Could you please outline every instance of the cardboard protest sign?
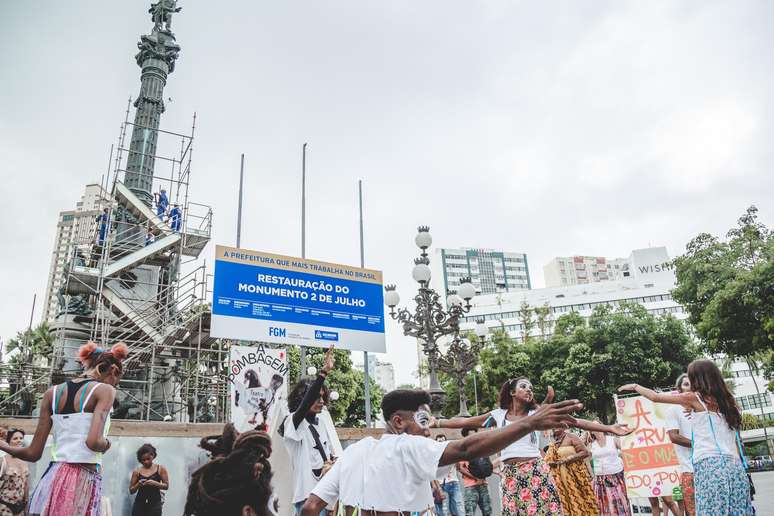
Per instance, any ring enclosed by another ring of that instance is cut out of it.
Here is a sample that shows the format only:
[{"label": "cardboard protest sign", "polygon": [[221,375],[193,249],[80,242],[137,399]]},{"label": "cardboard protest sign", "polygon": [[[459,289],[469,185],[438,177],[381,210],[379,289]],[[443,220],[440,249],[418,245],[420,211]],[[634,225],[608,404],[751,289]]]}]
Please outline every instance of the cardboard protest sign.
[{"label": "cardboard protest sign", "polygon": [[667,433],[666,420],[667,411],[672,410],[671,406],[652,402],[641,396],[616,398],[617,421],[634,429],[632,433],[622,438],[622,455],[628,497],[646,497],[671,496],[674,488],[679,485],[679,464],[677,455]]}]

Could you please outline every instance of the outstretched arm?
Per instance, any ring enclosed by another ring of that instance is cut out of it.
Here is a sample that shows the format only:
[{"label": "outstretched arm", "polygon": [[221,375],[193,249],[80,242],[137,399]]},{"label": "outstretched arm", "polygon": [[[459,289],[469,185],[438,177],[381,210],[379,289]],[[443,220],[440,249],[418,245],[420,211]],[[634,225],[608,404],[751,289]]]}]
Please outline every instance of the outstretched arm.
[{"label": "outstretched arm", "polygon": [[482,426],[490,416],[490,413],[469,417],[456,417],[448,419],[436,419],[434,427],[439,428],[449,428],[453,429],[468,428],[477,428]]},{"label": "outstretched arm", "polygon": [[619,392],[624,392],[633,391],[643,396],[651,401],[661,403],[678,404],[690,408],[701,409],[695,394],[691,392],[687,392],[679,394],[665,393],[659,393],[638,384],[627,384],[618,388]]},{"label": "outstretched arm", "polygon": [[535,430],[546,430],[575,424],[575,420],[570,414],[581,409],[582,405],[576,399],[553,404],[551,403],[554,393],[550,386],[545,403],[529,416],[520,419],[503,428],[487,432],[477,433],[462,439],[450,442],[446,447],[439,461],[439,466],[445,466],[461,461],[468,461],[482,457],[488,457]]},{"label": "outstretched arm", "polygon": [[595,431],[609,433],[622,436],[627,435],[633,431],[625,424],[619,424],[607,425],[586,420],[580,419],[576,419],[575,427],[588,431]]},{"label": "outstretched arm", "polygon": [[0,440],[0,450],[5,452],[12,456],[28,462],[36,462],[41,458],[45,445],[47,439],[52,427],[52,416],[51,404],[53,397],[53,388],[47,390],[42,399],[39,419],[34,436],[29,446],[25,447],[11,447],[5,440]]}]

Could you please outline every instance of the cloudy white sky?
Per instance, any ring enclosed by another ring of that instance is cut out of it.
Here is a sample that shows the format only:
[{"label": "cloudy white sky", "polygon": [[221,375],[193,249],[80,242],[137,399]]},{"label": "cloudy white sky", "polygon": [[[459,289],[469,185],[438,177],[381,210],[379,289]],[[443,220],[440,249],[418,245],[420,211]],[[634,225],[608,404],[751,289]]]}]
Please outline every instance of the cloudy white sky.
[{"label": "cloudy white sky", "polygon": [[[587,254],[626,256],[632,248],[663,244],[675,256],[698,231],[724,232],[751,202],[759,205],[763,221],[774,224],[771,137],[774,127],[772,1],[455,1],[183,1],[173,24],[182,52],[164,94],[170,98],[162,125],[169,130],[186,130],[196,110],[198,124],[191,192],[194,200],[214,206],[214,243],[234,244],[239,154],[246,153],[247,170],[243,244],[246,248],[299,255],[300,147],[308,141],[308,258],[354,264],[359,262],[356,195],[358,178],[365,182],[366,266],[382,270],[408,300],[414,286],[410,278],[416,225],[430,225],[436,245],[488,247],[527,252],[534,286],[543,285],[542,265],[556,255]],[[98,182],[106,168],[110,145],[116,141],[128,98],[139,91],[139,69],[133,61],[138,37],[151,29],[145,0],[0,2],[0,174],[4,212],[0,225],[5,251],[1,256],[0,337],[7,339],[26,325],[33,294],[44,295],[58,211],[73,208],[87,182]],[[410,381],[417,364],[414,344],[389,323],[386,358],[396,363],[399,382]]]}]

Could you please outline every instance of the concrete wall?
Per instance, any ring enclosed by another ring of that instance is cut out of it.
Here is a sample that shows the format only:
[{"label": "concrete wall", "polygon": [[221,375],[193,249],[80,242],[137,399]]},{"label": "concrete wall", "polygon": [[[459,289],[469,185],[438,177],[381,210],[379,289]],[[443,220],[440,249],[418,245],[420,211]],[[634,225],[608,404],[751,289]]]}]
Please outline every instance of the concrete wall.
[{"label": "concrete wall", "polygon": [[[136,450],[146,442],[156,446],[158,453],[157,463],[164,465],[169,473],[170,487],[165,496],[164,514],[182,515],[191,473],[208,460],[208,455],[197,446],[203,436],[222,433],[223,424],[195,424],[144,422],[112,421],[109,434],[111,448],[104,458],[103,469],[103,495],[108,501],[113,516],[130,516],[134,497],[128,493],[129,482],[132,470],[139,466],[136,457]],[[362,429],[338,428],[340,438],[344,447],[368,435],[379,436],[383,431],[379,429]],[[51,454],[48,445],[42,459],[34,464],[30,464],[31,491],[49,466]],[[22,428],[27,434],[26,440],[29,444],[38,419],[24,419],[2,418],[0,422],[11,428]]]},{"label": "concrete wall", "polygon": [[[191,473],[208,460],[207,454],[197,446],[202,436],[220,434],[223,424],[196,424],[112,421],[110,431],[111,449],[105,456],[103,466],[103,496],[111,508],[112,516],[130,516],[134,497],[127,491],[132,470],[139,466],[136,457],[136,450],[146,442],[156,446],[158,453],[157,463],[164,465],[169,473],[170,487],[165,496],[163,514],[178,515],[183,513]],[[343,446],[347,446],[367,436],[379,437],[384,429],[370,429],[338,428],[338,434]],[[38,419],[15,419],[3,418],[0,422],[12,428],[22,428],[27,434],[26,442],[29,443]],[[47,446],[42,459],[37,463],[30,465],[32,491],[49,464],[50,450]],[[499,516],[499,481],[495,475],[489,481],[494,516]],[[449,439],[461,437],[457,431],[443,430]],[[282,515],[291,513],[282,510]]]}]

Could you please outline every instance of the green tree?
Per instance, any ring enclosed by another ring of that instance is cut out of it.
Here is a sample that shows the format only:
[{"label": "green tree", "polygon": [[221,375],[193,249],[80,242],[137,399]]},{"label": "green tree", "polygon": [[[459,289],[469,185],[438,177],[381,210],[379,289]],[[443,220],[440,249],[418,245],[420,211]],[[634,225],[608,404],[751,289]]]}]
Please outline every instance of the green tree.
[{"label": "green tree", "polygon": [[[539,354],[532,355],[543,371],[538,379],[541,385],[552,385],[557,391],[558,399],[579,398],[588,410],[596,414],[602,421],[610,422],[614,414],[613,397],[619,385],[633,382],[654,387],[670,385],[696,356],[697,352],[685,325],[671,316],[655,317],[639,304],[625,304],[616,310],[607,305],[598,305],[587,322],[573,314],[561,317],[557,323],[557,332],[550,342],[548,351],[557,355],[554,359],[541,362]],[[543,355],[547,350],[539,350]],[[561,362],[565,352],[567,357]]]},{"label": "green tree", "polygon": [[535,326],[534,311],[527,302],[525,299],[520,306],[519,314],[518,318],[521,325],[521,333],[522,341],[526,343],[532,338],[532,332]]},{"label": "green tree", "polygon": [[53,353],[53,346],[55,338],[50,329],[46,321],[33,328],[18,332],[16,336],[7,342],[6,347],[8,353],[18,349],[19,353],[14,355],[11,360],[11,363],[26,364],[41,364],[45,366]]},{"label": "green tree", "polygon": [[[479,361],[481,368],[481,373],[472,372],[466,376],[465,390],[469,404],[469,408],[477,397],[481,414],[497,407],[498,397],[500,388],[504,382],[517,376],[524,376],[528,374],[530,359],[523,346],[514,341],[503,329],[497,329],[492,333],[488,342],[480,352]],[[439,379],[443,388],[447,395],[442,412],[444,416],[449,417],[456,415],[459,409],[459,398],[456,380],[446,373],[440,373]],[[478,392],[474,392],[473,374],[477,375],[475,384]],[[472,341],[476,341],[477,337],[473,335],[468,335]]]},{"label": "green tree", "polygon": [[8,366],[3,372],[5,377],[0,380],[7,383],[7,391],[3,392],[0,406],[15,403],[18,408],[13,409],[15,413],[26,415],[30,414],[40,393],[39,391],[40,377],[48,374],[48,367],[53,351],[54,337],[47,323],[44,322],[34,328],[18,332],[16,336],[7,342],[5,351],[6,355],[14,352],[9,361]]},{"label": "green tree", "polygon": [[[341,425],[348,427],[365,427],[365,413],[364,372],[353,368],[351,372],[354,376],[354,395],[351,402],[344,412],[343,417],[339,420]],[[381,403],[384,393],[382,388],[376,382],[373,377],[369,377],[369,390],[371,402],[371,409],[372,421],[379,419],[381,412]]]},{"label": "green tree", "polygon": [[539,331],[539,337],[542,342],[550,335],[552,323],[551,314],[551,307],[547,302],[542,306],[533,308],[536,318],[536,325]]},{"label": "green tree", "polygon": [[[336,425],[361,427],[365,425],[364,373],[354,368],[349,350],[334,350],[336,364],[326,380],[329,390],[338,392],[339,396],[338,400],[332,402],[328,408]],[[287,346],[290,382],[289,389],[299,380],[300,361],[299,348],[295,346]],[[381,410],[381,400],[384,393],[371,377],[369,382],[372,413],[372,417],[376,420]],[[322,367],[325,349],[307,347],[306,361],[307,367],[313,366],[319,371]]]},{"label": "green tree", "polygon": [[419,387],[418,386],[414,384],[405,383],[397,386],[396,389],[407,389],[409,390],[416,389]]},{"label": "green tree", "polygon": [[[774,348],[774,236],[770,229],[758,221],[757,208],[751,205],[737,221],[737,226],[728,231],[724,240],[703,232],[688,243],[685,254],[674,260],[677,285],[673,292],[673,297],[685,307],[706,351],[711,354],[724,354],[729,357],[743,359],[753,373],[757,372],[762,361],[768,380],[772,379],[771,355]],[[753,374],[756,391],[760,396],[760,387]],[[765,438],[768,443],[768,433],[764,427]]]},{"label": "green tree", "polygon": [[774,241],[771,230],[757,221],[757,209],[752,205],[738,221],[737,227],[730,230],[724,241],[705,233],[699,235],[688,243],[685,254],[674,260],[677,285],[673,292],[674,298],[684,306],[707,352],[714,354],[721,353],[734,357],[749,357],[758,352],[767,352],[774,349]]}]

